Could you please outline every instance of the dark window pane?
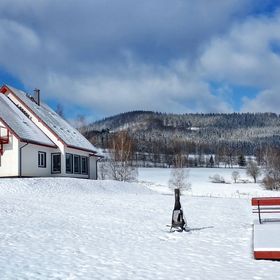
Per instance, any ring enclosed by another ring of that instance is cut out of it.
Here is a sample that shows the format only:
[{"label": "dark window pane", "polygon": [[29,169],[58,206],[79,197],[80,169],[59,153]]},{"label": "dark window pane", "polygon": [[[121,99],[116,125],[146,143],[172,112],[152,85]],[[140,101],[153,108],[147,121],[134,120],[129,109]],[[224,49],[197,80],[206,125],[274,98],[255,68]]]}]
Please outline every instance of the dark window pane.
[{"label": "dark window pane", "polygon": [[86,157],[83,157],[81,158],[82,164],[81,163],[82,174],[88,174],[88,158]]},{"label": "dark window pane", "polygon": [[61,171],[61,155],[59,154],[52,154],[52,173],[60,173]]},{"label": "dark window pane", "polygon": [[38,167],[45,168],[46,166],[46,152],[38,152]]},{"label": "dark window pane", "polygon": [[81,173],[81,163],[80,156],[76,155],[74,155],[74,173]]},{"label": "dark window pane", "polygon": [[67,152],[66,157],[66,172],[69,173],[73,173],[73,156],[72,154],[68,154]]}]

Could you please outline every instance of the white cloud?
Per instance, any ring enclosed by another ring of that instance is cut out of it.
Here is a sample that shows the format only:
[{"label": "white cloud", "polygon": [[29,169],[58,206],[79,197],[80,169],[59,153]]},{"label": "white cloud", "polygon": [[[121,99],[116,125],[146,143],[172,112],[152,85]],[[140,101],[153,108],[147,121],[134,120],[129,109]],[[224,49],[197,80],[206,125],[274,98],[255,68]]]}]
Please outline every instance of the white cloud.
[{"label": "white cloud", "polygon": [[265,90],[260,93],[257,97],[253,99],[243,98],[243,105],[241,109],[241,111],[246,112],[271,112],[280,113],[280,106],[279,108],[280,100],[280,89],[275,89],[271,90]]},{"label": "white cloud", "polygon": [[[279,56],[271,49],[271,43],[280,41],[279,28],[280,16],[247,18],[243,16],[249,9],[250,4],[256,1],[220,0],[211,2],[203,0],[141,1],[122,0],[110,3],[98,0],[84,1],[82,5],[73,0],[65,1],[25,1],[15,0],[14,9],[8,9],[11,1],[3,0],[0,4],[0,8],[7,10],[0,22],[0,65],[22,81],[30,89],[38,87],[49,97],[54,97],[60,101],[87,107],[105,114],[109,114],[136,109],[141,109],[178,112],[221,112],[232,111],[232,91],[222,87],[213,94],[209,83],[215,81],[230,84],[257,86],[275,93],[278,86],[278,75],[280,68]],[[249,109],[251,100],[245,99],[244,103]],[[237,22],[237,15],[242,17],[242,22]],[[250,106],[257,109],[257,105]],[[229,92],[231,97],[226,97]]]},{"label": "white cloud", "polygon": [[269,111],[280,112],[275,104],[280,101],[279,97],[280,79],[279,81],[280,65],[280,53],[272,48],[274,44],[280,46],[280,35],[279,31],[280,21],[280,12],[271,17],[252,17],[241,23],[235,24],[228,33],[221,37],[217,37],[213,39],[208,47],[200,58],[201,68],[204,78],[214,81],[241,86],[249,86],[260,89],[260,92],[255,99],[244,98],[241,110],[250,111]]},{"label": "white cloud", "polygon": [[58,91],[61,93],[60,98],[70,103],[78,102],[81,106],[90,107],[100,112],[111,113],[117,113],[129,110],[135,110],[139,109],[148,110],[155,110],[169,112],[219,112],[231,111],[232,109],[226,102],[211,94],[208,85],[202,81],[198,80],[196,76],[185,66],[180,65],[175,64],[171,68],[167,67],[156,68],[137,64],[129,66],[129,72],[125,74],[126,68],[120,73],[110,76],[103,75],[77,80],[72,80],[67,77],[55,76],[56,75],[49,76],[46,86],[46,91],[54,93]]},{"label": "white cloud", "polygon": [[279,54],[275,54],[271,48],[271,43],[276,42],[280,43],[280,35],[279,31],[280,21],[280,13],[277,13],[274,17],[270,18],[264,17],[251,18],[243,23],[236,24],[225,36],[213,39],[210,45],[201,57],[201,64],[205,74],[210,79],[221,80],[225,80],[231,83],[236,83],[241,85],[266,86],[280,82],[277,74],[280,70],[280,58]]}]

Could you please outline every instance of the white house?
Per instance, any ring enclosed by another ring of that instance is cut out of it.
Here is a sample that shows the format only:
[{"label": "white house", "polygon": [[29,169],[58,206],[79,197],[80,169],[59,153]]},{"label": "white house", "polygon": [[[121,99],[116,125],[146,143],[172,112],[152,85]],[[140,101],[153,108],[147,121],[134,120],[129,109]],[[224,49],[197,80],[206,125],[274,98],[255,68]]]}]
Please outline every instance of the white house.
[{"label": "white house", "polygon": [[97,178],[97,161],[99,157],[97,150],[92,144],[75,129],[48,106],[40,101],[40,94],[39,90],[35,90],[35,95],[31,96],[24,92],[7,85],[3,85],[0,90],[0,177],[62,176],[95,179]]}]

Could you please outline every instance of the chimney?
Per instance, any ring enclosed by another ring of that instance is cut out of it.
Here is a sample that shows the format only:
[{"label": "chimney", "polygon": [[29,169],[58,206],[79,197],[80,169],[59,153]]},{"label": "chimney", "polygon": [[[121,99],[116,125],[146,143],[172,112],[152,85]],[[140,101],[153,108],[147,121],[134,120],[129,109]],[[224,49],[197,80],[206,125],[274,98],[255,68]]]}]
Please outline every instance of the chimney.
[{"label": "chimney", "polygon": [[34,97],[34,102],[38,105],[40,106],[40,90],[36,88],[34,90],[34,95],[33,99]]}]

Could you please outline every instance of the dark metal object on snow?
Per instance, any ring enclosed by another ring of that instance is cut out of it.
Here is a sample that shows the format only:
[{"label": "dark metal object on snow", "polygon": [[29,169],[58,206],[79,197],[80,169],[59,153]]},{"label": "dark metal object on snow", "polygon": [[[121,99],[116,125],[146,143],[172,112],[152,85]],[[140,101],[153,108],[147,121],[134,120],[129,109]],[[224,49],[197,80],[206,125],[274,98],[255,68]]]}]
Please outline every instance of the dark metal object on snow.
[{"label": "dark metal object on snow", "polygon": [[179,189],[175,189],[174,191],[175,197],[175,202],[174,209],[172,215],[172,219],[170,231],[174,228],[175,230],[179,230],[181,231],[185,230],[185,226],[187,225],[184,217],[183,210],[181,206],[180,199],[180,191]]}]

